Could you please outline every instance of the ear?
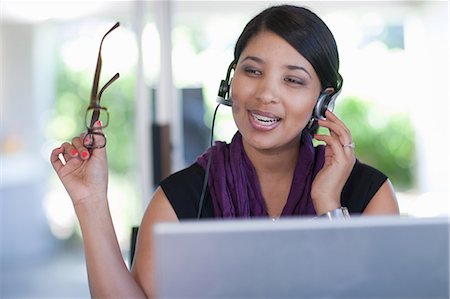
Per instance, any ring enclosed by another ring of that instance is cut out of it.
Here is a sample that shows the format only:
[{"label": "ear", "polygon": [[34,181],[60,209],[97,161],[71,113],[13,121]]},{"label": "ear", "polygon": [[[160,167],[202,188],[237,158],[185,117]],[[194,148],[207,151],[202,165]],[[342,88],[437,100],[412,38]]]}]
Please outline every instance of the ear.
[{"label": "ear", "polygon": [[324,93],[325,93],[329,95],[334,93],[335,91],[336,90],[332,87],[328,87],[326,88],[321,92]]}]

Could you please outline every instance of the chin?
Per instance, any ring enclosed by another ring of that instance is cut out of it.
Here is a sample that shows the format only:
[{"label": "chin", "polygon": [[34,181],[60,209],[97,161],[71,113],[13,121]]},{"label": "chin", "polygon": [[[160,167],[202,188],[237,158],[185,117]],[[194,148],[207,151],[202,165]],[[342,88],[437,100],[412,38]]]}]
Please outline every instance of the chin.
[{"label": "chin", "polygon": [[279,151],[283,149],[287,149],[293,146],[297,147],[301,138],[296,138],[288,140],[287,141],[286,136],[271,136],[267,135],[263,136],[262,135],[256,136],[253,134],[243,134],[243,142],[249,146],[257,150],[262,151]]}]

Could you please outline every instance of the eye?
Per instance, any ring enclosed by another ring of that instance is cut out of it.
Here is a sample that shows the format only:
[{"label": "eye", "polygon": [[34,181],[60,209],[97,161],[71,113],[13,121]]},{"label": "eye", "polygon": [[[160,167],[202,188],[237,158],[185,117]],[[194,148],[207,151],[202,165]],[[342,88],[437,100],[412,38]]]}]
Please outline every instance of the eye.
[{"label": "eye", "polygon": [[301,79],[296,77],[287,77],[284,79],[288,84],[295,85],[304,85],[304,80]]},{"label": "eye", "polygon": [[261,75],[261,72],[255,68],[249,67],[248,67],[244,69],[245,73],[246,73],[251,76],[257,76]]}]

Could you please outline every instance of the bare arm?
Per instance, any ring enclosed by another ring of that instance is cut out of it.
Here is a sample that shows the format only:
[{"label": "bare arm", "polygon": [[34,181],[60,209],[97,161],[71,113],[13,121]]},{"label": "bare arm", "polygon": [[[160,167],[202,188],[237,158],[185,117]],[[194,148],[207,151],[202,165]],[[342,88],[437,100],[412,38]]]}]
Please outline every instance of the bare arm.
[{"label": "bare arm", "polygon": [[159,222],[178,221],[176,214],[162,190],[158,187],[146,211],[139,230],[131,276],[124,262],[117,242],[108,207],[98,207],[98,209],[90,209],[77,208],[81,224],[86,224],[86,228],[82,227],[91,292],[93,297],[104,298],[153,298],[155,290],[153,278],[153,253],[152,234],[154,225]]},{"label": "bare arm", "polygon": [[[81,228],[83,239],[90,291],[93,298],[144,298],[151,297],[153,293],[153,286],[150,280],[151,276],[151,248],[151,235],[153,224],[158,221],[177,220],[172,208],[164,194],[159,188],[156,192],[154,198],[148,208],[141,226],[144,237],[139,239],[135,264],[144,263],[131,274],[124,262],[114,229],[107,198],[108,174],[106,152],[104,148],[89,151],[83,147],[80,137],[76,137],[69,143],[65,143],[60,147],[52,151],[50,159],[54,169],[70,196],[72,200]],[[60,154],[64,157],[65,163],[59,158]]]},{"label": "bare arm", "polygon": [[[108,172],[106,153],[105,148],[95,149],[88,151],[81,141],[82,136],[73,138],[71,143],[66,142],[60,147],[52,151],[50,159],[54,169],[70,196],[81,227],[91,296],[95,298],[146,298],[145,294],[129,272],[123,259],[113,226],[107,198]],[[61,154],[65,159],[60,159]]]},{"label": "bare arm", "polygon": [[156,223],[163,222],[177,222],[178,220],[176,214],[163,191],[160,187],[158,187],[145,213],[139,229],[134,259],[132,267],[132,274],[137,282],[140,284],[149,298],[155,296],[155,288],[153,268],[154,267],[153,258],[153,239],[152,241],[153,228]]},{"label": "bare arm", "polygon": [[114,229],[107,201],[103,200],[91,204],[87,205],[80,205],[75,207],[76,212],[81,228],[82,233],[90,291],[93,298],[146,298],[145,293],[132,277],[123,259]]},{"label": "bare arm", "polygon": [[392,185],[390,181],[386,180],[380,188],[375,194],[363,212],[363,215],[392,214],[399,214],[399,208],[394,190]]}]

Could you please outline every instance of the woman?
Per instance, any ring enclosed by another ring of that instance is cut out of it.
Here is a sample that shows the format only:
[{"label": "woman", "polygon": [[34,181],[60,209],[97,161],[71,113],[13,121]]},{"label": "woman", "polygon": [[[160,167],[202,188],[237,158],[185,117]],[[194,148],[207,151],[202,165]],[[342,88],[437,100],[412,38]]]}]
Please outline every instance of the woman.
[{"label": "woman", "polygon": [[[158,222],[200,217],[277,217],[292,215],[314,215],[343,216],[343,207],[356,214],[398,214],[398,207],[393,189],[389,181],[382,173],[356,160],[351,135],[344,123],[325,106],[316,111],[318,99],[333,100],[342,86],[337,48],[332,34],[320,18],[306,8],[284,5],[266,9],[248,23],[237,42],[233,62],[230,67],[234,72],[229,89],[232,112],[238,131],[230,144],[218,142],[189,167],[165,179],[155,192],[142,220],[133,266],[130,274],[123,260],[115,235],[107,201],[107,166],[105,149],[96,149],[89,153],[79,136],[51,153],[52,164],[71,197],[82,229],[91,292],[93,297],[116,297],[129,298],[152,297],[154,290],[152,271],[152,227]],[[312,147],[312,135],[317,125],[329,129],[330,135],[313,135],[316,140],[323,141],[327,146]],[[204,203],[200,200],[206,168],[209,173]],[[63,164],[57,157],[63,153],[67,163]]]}]

